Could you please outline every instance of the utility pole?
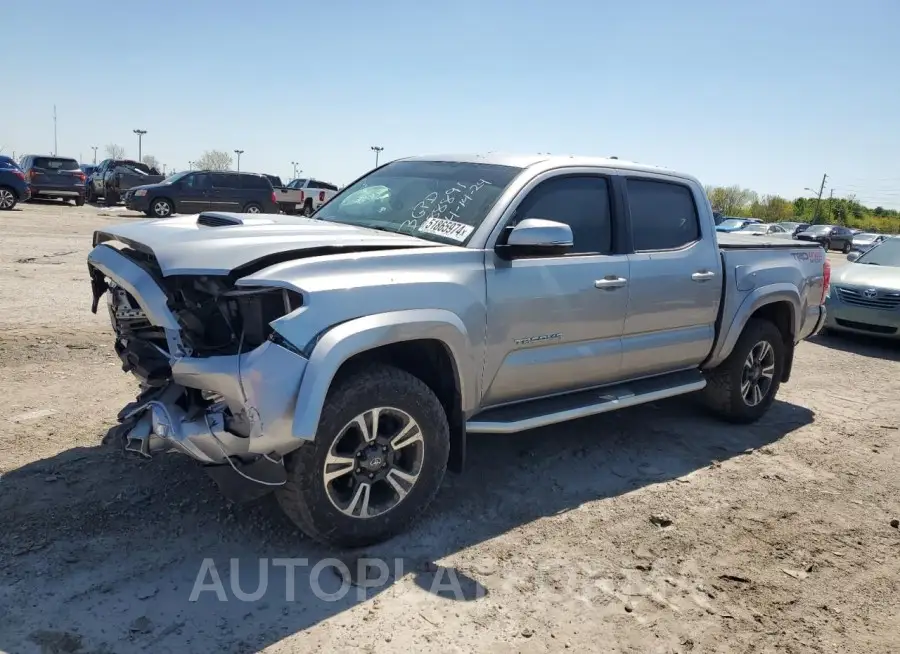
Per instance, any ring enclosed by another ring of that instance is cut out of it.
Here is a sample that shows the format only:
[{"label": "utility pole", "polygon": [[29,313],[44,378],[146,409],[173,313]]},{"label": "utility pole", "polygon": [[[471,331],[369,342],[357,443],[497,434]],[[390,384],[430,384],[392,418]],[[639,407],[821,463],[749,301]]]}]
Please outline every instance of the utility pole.
[{"label": "utility pole", "polygon": [[293,179],[296,179],[298,175],[298,168],[297,168],[299,164],[298,162],[292,161],[291,163],[293,167]]},{"label": "utility pole", "polygon": [[97,153],[98,147],[96,146],[91,146],[94,154],[93,155],[93,164],[96,165],[97,163]]},{"label": "utility pole", "polygon": [[371,146],[370,149],[375,152],[375,167],[377,168],[378,166],[380,153],[384,150],[384,148],[380,146]]},{"label": "utility pole", "polygon": [[164,164],[162,165],[163,169],[163,174],[165,178],[166,175],[166,168],[167,168],[166,164]]},{"label": "utility pole", "polygon": [[824,186],[827,178],[827,174],[823,174],[822,180],[818,194],[813,217],[812,224],[816,224],[818,216],[819,208],[822,196],[824,190]]},{"label": "utility pole", "polygon": [[828,208],[829,220],[833,215],[833,194],[834,190],[832,187],[830,190]]},{"label": "utility pole", "polygon": [[132,131],[138,136],[138,161],[141,161],[142,155],[142,136],[146,134],[148,130],[136,129]]},{"label": "utility pole", "polygon": [[244,151],[244,150],[239,149],[235,149],[234,152],[237,156],[237,172],[240,172],[240,159],[242,153],[243,155]]},{"label": "utility pole", "polygon": [[56,106],[54,103],[53,110],[54,136],[54,153],[53,151],[54,156],[58,156],[57,147],[57,117]]}]

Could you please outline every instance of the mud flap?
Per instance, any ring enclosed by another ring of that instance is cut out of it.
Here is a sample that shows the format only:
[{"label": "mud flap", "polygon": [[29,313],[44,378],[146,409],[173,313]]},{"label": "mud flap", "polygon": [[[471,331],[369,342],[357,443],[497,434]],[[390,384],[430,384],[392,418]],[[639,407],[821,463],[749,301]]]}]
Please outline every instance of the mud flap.
[{"label": "mud flap", "polygon": [[286,483],[287,475],[285,468],[280,460],[274,460],[264,457],[259,457],[253,462],[245,463],[232,459],[235,468],[228,464],[214,465],[205,465],[204,469],[217,485],[222,495],[231,501],[240,503],[247,502],[260,498]]}]

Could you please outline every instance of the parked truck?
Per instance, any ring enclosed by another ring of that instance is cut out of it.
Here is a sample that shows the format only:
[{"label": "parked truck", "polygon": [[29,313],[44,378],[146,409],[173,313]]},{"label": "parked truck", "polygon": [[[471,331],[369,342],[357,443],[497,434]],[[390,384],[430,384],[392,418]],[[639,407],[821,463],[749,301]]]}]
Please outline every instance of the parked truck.
[{"label": "parked truck", "polygon": [[274,187],[277,199],[282,212],[289,215],[300,214],[308,217],[338,192],[338,187],[330,183],[308,178],[294,179],[286,186],[282,185],[282,180],[278,176],[267,175]]},{"label": "parked truck", "polygon": [[106,159],[100,163],[88,179],[86,186],[86,198],[87,202],[93,202],[102,197],[105,205],[113,205],[119,202],[128,190],[135,187],[153,184],[163,181],[164,176],[154,169],[141,162],[124,159]]},{"label": "parked truck", "polygon": [[273,491],[286,514],[310,537],[338,546],[360,546],[385,540],[410,525],[436,495],[447,469],[462,470],[468,433],[509,434],[681,395],[696,395],[715,415],[735,423],[751,423],[765,414],[791,375],[795,346],[821,328],[831,268],[818,243],[716,234],[714,216],[702,185],[693,176],[620,160],[569,157],[488,155],[409,158],[392,162],[351,183],[311,219],[212,212],[160,222],[136,222],[97,230],[88,259],[95,312],[105,293],[122,368],[139,378],[144,392],[121,412],[111,437],[144,458],[175,450],[201,462],[223,491],[238,499]]}]

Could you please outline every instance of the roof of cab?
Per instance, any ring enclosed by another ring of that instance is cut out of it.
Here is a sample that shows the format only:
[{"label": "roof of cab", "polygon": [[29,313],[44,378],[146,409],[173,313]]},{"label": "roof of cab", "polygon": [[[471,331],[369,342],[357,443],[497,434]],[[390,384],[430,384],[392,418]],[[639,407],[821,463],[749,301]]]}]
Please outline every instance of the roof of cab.
[{"label": "roof of cab", "polygon": [[586,166],[610,168],[640,172],[657,173],[678,177],[700,183],[697,179],[691,175],[660,167],[616,158],[593,157],[570,155],[513,154],[489,152],[482,154],[450,154],[426,155],[403,158],[402,161],[424,161],[470,163],[478,163],[511,166],[521,168],[526,168],[540,164],[542,168],[570,167],[575,166]]}]

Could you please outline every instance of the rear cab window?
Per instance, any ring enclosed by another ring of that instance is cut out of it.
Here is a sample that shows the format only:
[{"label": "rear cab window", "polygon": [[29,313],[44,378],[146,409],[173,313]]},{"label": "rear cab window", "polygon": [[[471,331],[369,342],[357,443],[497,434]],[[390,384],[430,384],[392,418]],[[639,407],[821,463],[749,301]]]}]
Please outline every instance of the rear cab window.
[{"label": "rear cab window", "polygon": [[692,189],[687,185],[674,181],[640,178],[627,178],[626,183],[634,252],[662,251],[680,249],[701,239],[699,216]]}]

